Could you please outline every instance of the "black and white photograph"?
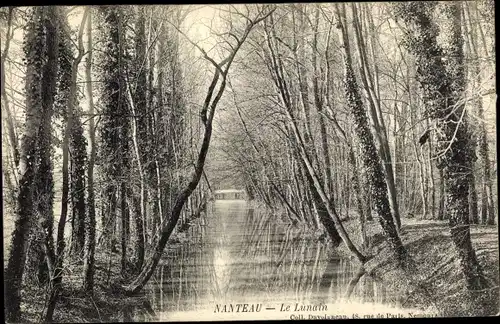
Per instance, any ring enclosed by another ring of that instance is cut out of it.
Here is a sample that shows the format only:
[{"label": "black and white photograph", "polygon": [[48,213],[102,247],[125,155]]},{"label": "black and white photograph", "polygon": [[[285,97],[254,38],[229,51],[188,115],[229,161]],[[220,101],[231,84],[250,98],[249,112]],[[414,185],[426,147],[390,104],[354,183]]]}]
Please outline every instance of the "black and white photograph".
[{"label": "black and white photograph", "polygon": [[79,323],[289,320],[339,320],[483,317],[500,315],[496,102],[495,0],[439,1],[175,4],[27,5],[0,6],[4,319],[6,323]]}]

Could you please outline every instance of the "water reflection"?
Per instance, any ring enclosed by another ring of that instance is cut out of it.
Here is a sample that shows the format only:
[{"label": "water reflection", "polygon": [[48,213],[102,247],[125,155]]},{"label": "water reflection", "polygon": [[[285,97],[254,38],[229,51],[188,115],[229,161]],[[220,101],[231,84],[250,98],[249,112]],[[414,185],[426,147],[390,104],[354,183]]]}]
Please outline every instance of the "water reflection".
[{"label": "water reflection", "polygon": [[[215,305],[229,303],[261,303],[264,307],[279,308],[282,303],[322,303],[326,304],[347,303],[344,298],[350,281],[358,270],[348,260],[333,256],[327,244],[305,237],[305,229],[294,227],[281,221],[277,216],[247,207],[246,201],[215,201],[208,209],[208,213],[200,218],[190,231],[190,243],[173,248],[168,249],[154,277],[149,283],[149,295],[152,307],[162,321],[175,320],[208,320],[219,319],[218,314],[214,314]],[[351,295],[351,303],[386,304],[387,300],[383,286],[375,282],[369,277],[363,276]],[[271,318],[286,319],[282,313],[263,309],[260,314],[250,314],[238,315],[227,319],[250,319],[252,315],[257,319]]]}]

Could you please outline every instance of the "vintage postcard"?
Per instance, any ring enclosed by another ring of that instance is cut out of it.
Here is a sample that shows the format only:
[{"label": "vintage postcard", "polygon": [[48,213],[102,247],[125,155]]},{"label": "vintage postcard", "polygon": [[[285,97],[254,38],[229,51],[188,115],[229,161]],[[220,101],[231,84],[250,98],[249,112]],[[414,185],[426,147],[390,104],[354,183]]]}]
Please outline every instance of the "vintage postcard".
[{"label": "vintage postcard", "polygon": [[493,316],[499,314],[498,186],[497,182],[495,2],[491,0],[452,1],[178,5],[10,6],[0,7],[4,303],[6,323],[150,322],[404,318]]}]

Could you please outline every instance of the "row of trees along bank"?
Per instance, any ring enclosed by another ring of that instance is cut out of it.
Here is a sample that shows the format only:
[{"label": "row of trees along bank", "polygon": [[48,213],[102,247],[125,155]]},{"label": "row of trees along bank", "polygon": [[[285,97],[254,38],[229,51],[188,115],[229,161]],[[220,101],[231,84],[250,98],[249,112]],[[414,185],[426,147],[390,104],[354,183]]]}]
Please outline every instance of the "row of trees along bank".
[{"label": "row of trees along bank", "polygon": [[494,2],[461,2],[410,4],[303,4],[222,6],[212,9],[220,13],[217,26],[207,30],[216,40],[217,57],[185,30],[195,11],[182,6],[126,6],[1,8],[2,40],[1,74],[4,215],[12,215],[14,223],[5,272],[6,315],[9,322],[21,321],[22,292],[26,285],[47,287],[46,305],[41,315],[42,321],[52,321],[68,267],[80,268],[81,288],[91,297],[95,286],[96,257],[104,257],[109,281],[112,253],[119,252],[121,273],[127,283],[121,288],[126,295],[139,292],[150,279],[177,224],[183,224],[202,204],[210,185],[203,171],[212,135],[216,106],[228,106],[237,126],[231,138],[245,138],[236,145],[229,140],[226,153],[244,179],[248,191],[271,208],[282,206],[293,223],[304,223],[325,230],[334,248],[344,243],[363,265],[370,257],[363,246],[355,246],[342,221],[355,215],[359,220],[360,234],[365,239],[365,223],[372,219],[372,208],[394,255],[403,270],[411,267],[411,258],[400,240],[401,218],[412,217],[447,219],[469,290],[474,291],[487,286],[470,241],[469,223],[494,224],[496,215],[495,153],[489,144],[492,140],[488,101],[492,81],[487,73],[494,64],[494,38],[488,17]]}]

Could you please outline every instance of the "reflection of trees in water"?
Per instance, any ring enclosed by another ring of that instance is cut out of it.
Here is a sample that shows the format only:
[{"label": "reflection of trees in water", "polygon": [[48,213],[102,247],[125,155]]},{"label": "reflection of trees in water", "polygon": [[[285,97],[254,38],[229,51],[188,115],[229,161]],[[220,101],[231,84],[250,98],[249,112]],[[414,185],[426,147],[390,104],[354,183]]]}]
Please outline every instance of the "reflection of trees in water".
[{"label": "reflection of trees in water", "polygon": [[[359,270],[358,266],[345,259],[335,256],[324,262],[326,266],[321,278],[318,291],[318,297],[324,302],[346,302],[345,297],[348,289],[349,283]],[[351,294],[351,300],[357,300],[364,303],[368,303],[387,304],[387,296],[385,287],[383,283],[366,274],[361,277],[361,278]]]},{"label": "reflection of trees in water", "polygon": [[373,303],[375,302],[374,290],[374,286],[375,284],[373,280],[367,276],[364,276],[359,284],[362,285],[363,289],[363,300],[364,302]]},{"label": "reflection of trees in water", "polygon": [[299,301],[307,297],[312,293],[314,286],[317,281],[319,259],[321,258],[322,244],[301,238],[300,236],[302,232],[300,228],[295,228],[288,224],[277,225],[269,220],[276,215],[266,215],[258,214],[253,219],[247,231],[250,235],[246,236],[244,252],[251,255],[255,263],[250,269],[257,273],[249,275],[263,279],[266,291],[273,294],[280,293],[287,296],[291,293],[295,300]]},{"label": "reflection of trees in water", "polygon": [[181,311],[194,309],[194,306],[199,303],[201,296],[206,288],[206,272],[204,268],[207,263],[207,259],[202,252],[204,245],[205,227],[202,225],[206,223],[205,215],[203,216],[189,228],[189,243],[167,248],[158,268],[149,285],[150,297],[151,304],[154,311],[174,310]]},{"label": "reflection of trees in water", "polygon": [[334,296],[338,295],[339,271],[341,264],[341,259],[338,257],[333,257],[328,261],[327,261],[325,270],[322,275],[320,280],[318,292],[321,297],[324,298],[324,302],[327,302],[330,296],[331,292]]},{"label": "reflection of trees in water", "polygon": [[[331,249],[326,243],[304,237],[305,229],[280,222],[275,215],[258,209],[244,208],[238,204],[237,208],[210,207],[210,213],[197,224],[193,224],[189,237],[189,243],[169,251],[164,258],[166,266],[160,266],[151,286],[153,308],[160,311],[195,310],[203,304],[218,302],[262,302],[268,300],[287,302],[305,302],[310,301],[328,303],[341,302],[346,292],[349,282],[358,269],[347,260],[337,257],[331,257]],[[352,298],[365,302],[385,302],[385,292],[382,286],[364,275],[353,291]]]},{"label": "reflection of trees in water", "polygon": [[230,286],[231,270],[232,263],[230,255],[228,250],[223,246],[217,246],[214,250],[213,263],[208,266],[210,270],[212,282],[212,292],[213,296],[217,299],[225,299]]}]

